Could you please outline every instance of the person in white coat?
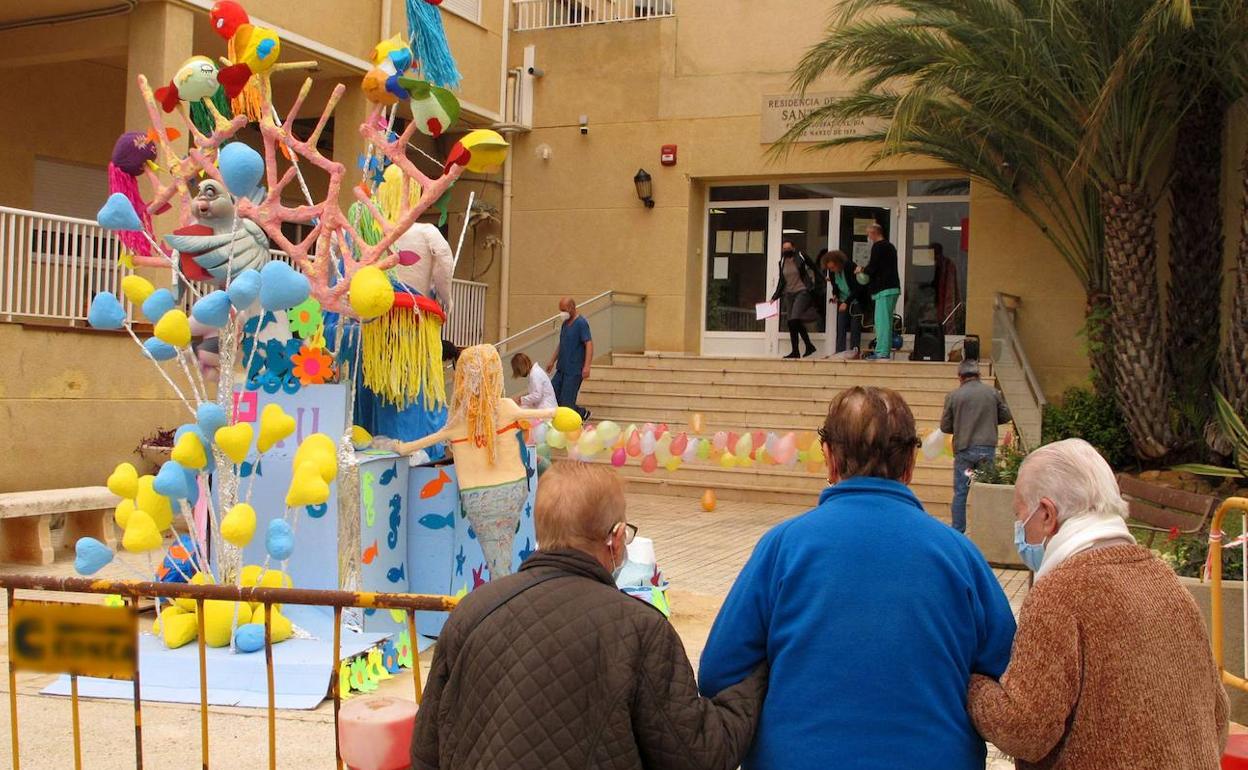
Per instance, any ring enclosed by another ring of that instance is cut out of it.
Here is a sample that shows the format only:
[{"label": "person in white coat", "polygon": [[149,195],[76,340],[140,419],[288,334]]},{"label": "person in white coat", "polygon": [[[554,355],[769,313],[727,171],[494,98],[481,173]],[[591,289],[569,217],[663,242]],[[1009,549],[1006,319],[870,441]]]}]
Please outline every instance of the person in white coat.
[{"label": "person in white coat", "polygon": [[524,353],[517,353],[511,359],[511,366],[514,378],[527,378],[528,384],[528,391],[517,399],[520,406],[530,409],[550,409],[558,406],[555,392],[550,377],[540,365],[536,364]]},{"label": "person in white coat", "polygon": [[[414,224],[401,236],[397,239],[393,248],[400,254],[400,262],[394,273],[397,280],[425,296],[435,298],[449,318],[453,310],[451,291],[454,267],[454,255],[450,246],[437,227],[431,224],[418,222]],[[414,263],[406,264],[411,259],[415,256]]]}]

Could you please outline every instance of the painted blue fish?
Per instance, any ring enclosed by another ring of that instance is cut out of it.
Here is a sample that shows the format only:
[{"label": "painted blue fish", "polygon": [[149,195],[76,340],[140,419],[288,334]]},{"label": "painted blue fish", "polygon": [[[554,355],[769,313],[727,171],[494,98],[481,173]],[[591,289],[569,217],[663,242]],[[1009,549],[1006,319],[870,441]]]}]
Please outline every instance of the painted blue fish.
[{"label": "painted blue fish", "polygon": [[364,614],[366,617],[370,617],[376,614],[377,611],[376,608],[368,608],[364,610]]},{"label": "painted blue fish", "polygon": [[466,561],[466,558],[463,546],[461,545],[458,553],[455,557],[456,563],[456,575],[461,576],[463,575],[463,568]]},{"label": "painted blue fish", "polygon": [[427,514],[419,519],[418,522],[423,527],[435,530],[446,528],[450,528],[454,526],[454,515],[451,513],[444,516],[432,514]]},{"label": "painted blue fish", "polygon": [[530,503],[526,505],[525,512],[525,518],[532,518],[532,504]]},{"label": "painted blue fish", "polygon": [[524,547],[519,552],[519,556],[522,561],[526,560],[534,553],[534,549],[531,548],[531,543],[530,539],[526,537],[526,542]]},{"label": "painted blue fish", "polygon": [[391,468],[383,472],[379,480],[380,485],[387,486],[397,478],[397,462],[391,466]]},{"label": "painted blue fish", "polygon": [[328,510],[328,502],[315,505],[310,505],[306,506],[307,514],[312,518],[317,519],[325,516]]},{"label": "painted blue fish", "polygon": [[397,547],[398,541],[398,529],[401,519],[402,498],[400,494],[395,494],[389,501],[390,508],[389,521],[389,531],[387,537],[387,542],[390,549],[393,550]]},{"label": "painted blue fish", "polygon": [[472,526],[470,525],[467,531],[467,533],[470,539],[476,539],[476,534]]},{"label": "painted blue fish", "polygon": [[386,574],[387,580],[392,583],[401,583],[405,581],[405,574],[404,565],[400,565],[400,566],[389,569]]}]

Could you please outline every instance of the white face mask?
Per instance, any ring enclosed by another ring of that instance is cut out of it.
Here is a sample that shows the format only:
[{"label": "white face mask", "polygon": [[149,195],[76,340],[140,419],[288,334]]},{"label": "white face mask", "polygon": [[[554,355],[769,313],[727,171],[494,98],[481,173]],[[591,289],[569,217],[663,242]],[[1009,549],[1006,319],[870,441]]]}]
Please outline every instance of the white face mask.
[{"label": "white face mask", "polygon": [[571,317],[570,313],[566,311],[561,311],[558,314],[561,322],[567,322]]},{"label": "white face mask", "polygon": [[615,556],[612,547],[615,529],[612,531],[612,536],[607,539],[606,543],[612,554],[612,564],[614,565],[611,572],[613,580],[618,581],[623,569],[627,563],[627,548],[623,549],[623,557],[618,565],[615,565]]}]

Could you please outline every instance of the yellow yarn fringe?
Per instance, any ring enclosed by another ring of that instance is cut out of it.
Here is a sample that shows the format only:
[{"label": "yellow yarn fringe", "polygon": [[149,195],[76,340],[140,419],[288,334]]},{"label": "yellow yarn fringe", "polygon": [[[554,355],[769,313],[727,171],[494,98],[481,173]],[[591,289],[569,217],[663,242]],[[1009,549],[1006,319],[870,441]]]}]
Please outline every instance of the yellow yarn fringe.
[{"label": "yellow yarn fringe", "polygon": [[446,405],[446,390],[442,362],[442,319],[422,313],[413,308],[397,308],[376,319],[361,325],[361,354],[364,383],[385,402],[404,408],[411,407],[423,393],[425,408],[432,410]]},{"label": "yellow yarn fringe", "polygon": [[419,184],[412,180],[407,179],[397,165],[391,164],[385,170],[383,174],[383,180],[378,186],[374,196],[374,201],[380,211],[388,222],[393,223],[400,217],[402,210],[403,190],[406,184],[408,192],[408,201],[407,208],[413,208],[419,201],[421,192]]},{"label": "yellow yarn fringe", "polygon": [[[264,99],[258,81],[258,76],[253,76],[241,92],[231,100],[231,108],[235,115],[244,114],[252,121],[259,121],[263,114]],[[233,37],[227,43],[227,58],[233,63],[238,63]]]}]

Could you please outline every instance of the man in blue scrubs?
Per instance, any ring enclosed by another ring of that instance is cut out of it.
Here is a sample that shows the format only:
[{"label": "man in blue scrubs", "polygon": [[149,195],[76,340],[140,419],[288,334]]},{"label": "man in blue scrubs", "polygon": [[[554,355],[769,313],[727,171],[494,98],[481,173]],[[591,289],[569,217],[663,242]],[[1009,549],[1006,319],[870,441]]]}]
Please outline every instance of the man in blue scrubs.
[{"label": "man in blue scrubs", "polygon": [[564,318],[561,328],[558,346],[547,367],[547,371],[554,371],[552,382],[558,405],[571,408],[578,412],[584,420],[589,420],[590,412],[577,406],[576,402],[582,382],[590,377],[593,354],[592,336],[587,320],[578,313],[575,301],[570,296],[560,299],[559,308]]}]

